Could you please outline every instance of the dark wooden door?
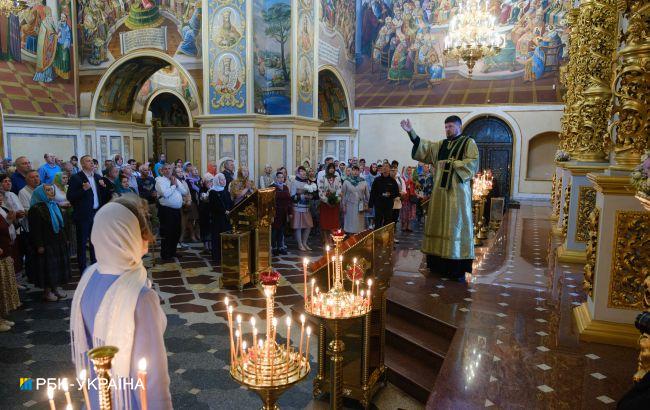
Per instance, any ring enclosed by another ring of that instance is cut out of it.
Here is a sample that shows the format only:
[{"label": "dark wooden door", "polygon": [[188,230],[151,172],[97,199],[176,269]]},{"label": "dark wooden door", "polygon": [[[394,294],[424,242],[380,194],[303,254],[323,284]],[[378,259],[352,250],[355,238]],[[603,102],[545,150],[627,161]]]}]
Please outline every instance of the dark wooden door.
[{"label": "dark wooden door", "polygon": [[511,129],[505,122],[498,118],[491,116],[484,116],[476,119],[468,123],[464,128],[463,134],[470,136],[476,141],[479,151],[479,170],[491,169],[494,176],[493,188],[490,197],[504,197],[506,208],[510,201],[511,189],[511,185],[513,145],[513,137]]}]

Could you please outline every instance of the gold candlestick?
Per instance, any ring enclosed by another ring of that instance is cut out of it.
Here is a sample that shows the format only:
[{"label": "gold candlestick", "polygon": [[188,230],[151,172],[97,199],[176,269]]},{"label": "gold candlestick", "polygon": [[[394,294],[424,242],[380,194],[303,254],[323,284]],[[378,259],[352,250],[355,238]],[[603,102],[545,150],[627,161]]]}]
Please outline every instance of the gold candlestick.
[{"label": "gold candlestick", "polygon": [[112,395],[110,387],[110,372],[112,360],[115,355],[118,351],[118,348],[113,346],[100,346],[89,351],[88,355],[93,363],[95,372],[99,381],[100,390],[99,391],[99,404],[100,410],[112,410]]},{"label": "gold candlestick", "polygon": [[241,354],[236,360],[231,361],[230,370],[231,377],[240,384],[257,393],[264,403],[263,409],[277,409],[276,403],[278,398],[284,391],[305,378],[310,373],[309,360],[304,361],[300,352],[297,358],[291,352],[291,320],[287,317],[287,338],[286,345],[277,343],[275,339],[277,332],[277,320],[274,316],[274,299],[279,273],[270,270],[260,274],[260,280],[262,284],[266,303],[266,339],[256,339],[258,335],[254,319],[250,320],[253,334],[253,345],[246,350],[246,341],[242,342]]}]

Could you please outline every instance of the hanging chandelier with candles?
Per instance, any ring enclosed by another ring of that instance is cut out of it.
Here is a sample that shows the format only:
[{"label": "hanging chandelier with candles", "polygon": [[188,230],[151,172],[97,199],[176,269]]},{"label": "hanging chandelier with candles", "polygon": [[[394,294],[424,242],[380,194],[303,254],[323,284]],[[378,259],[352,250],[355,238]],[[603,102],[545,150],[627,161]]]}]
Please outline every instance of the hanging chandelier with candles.
[{"label": "hanging chandelier with candles", "polygon": [[448,33],[445,38],[444,56],[461,60],[468,66],[468,73],[471,77],[476,62],[486,57],[494,56],[500,52],[506,39],[495,30],[496,18],[488,13],[488,0],[465,0],[459,3],[458,12],[451,20],[449,24]]},{"label": "hanging chandelier with candles", "polygon": [[15,14],[27,8],[27,3],[23,0],[0,0],[0,15],[7,17],[11,14]]}]

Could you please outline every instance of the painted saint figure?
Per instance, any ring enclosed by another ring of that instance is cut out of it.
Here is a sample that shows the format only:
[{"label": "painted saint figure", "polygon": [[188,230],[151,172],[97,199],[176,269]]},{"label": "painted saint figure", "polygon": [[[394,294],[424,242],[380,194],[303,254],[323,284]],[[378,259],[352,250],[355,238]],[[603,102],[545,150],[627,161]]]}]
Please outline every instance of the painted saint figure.
[{"label": "painted saint figure", "polygon": [[57,43],[58,38],[56,24],[50,8],[45,6],[45,17],[41,22],[39,30],[37,46],[37,52],[35,74],[33,78],[34,81],[46,83],[54,81],[54,74],[53,65],[56,53]]},{"label": "painted saint figure", "polygon": [[198,56],[199,52],[197,45],[197,40],[201,27],[202,10],[200,2],[196,2],[194,6],[194,10],[191,17],[181,31],[182,37],[182,41],[178,49],[179,52],[190,56]]},{"label": "painted saint figure", "polygon": [[231,21],[232,10],[227,9],[223,11],[222,16],[221,24],[218,29],[215,39],[216,43],[220,46],[225,47],[230,47],[234,45],[241,37],[241,35],[235,26]]},{"label": "painted saint figure", "polygon": [[58,31],[58,37],[57,41],[55,59],[53,64],[55,73],[60,77],[64,79],[68,79],[71,71],[71,53],[70,53],[72,42],[72,37],[71,26],[65,13],[61,13]]}]

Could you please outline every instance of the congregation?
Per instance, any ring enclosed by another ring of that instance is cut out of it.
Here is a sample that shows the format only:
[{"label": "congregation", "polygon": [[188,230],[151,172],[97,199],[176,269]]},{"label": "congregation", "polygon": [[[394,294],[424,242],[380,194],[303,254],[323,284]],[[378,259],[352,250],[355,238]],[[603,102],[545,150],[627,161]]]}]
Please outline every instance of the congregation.
[{"label": "congregation", "polygon": [[43,301],[52,302],[67,298],[60,288],[71,280],[70,257],[76,255],[80,273],[96,260],[91,234],[96,213],[108,202],[118,197],[139,198],[137,202],[148,219],[148,228],[160,238],[160,262],[172,262],[182,258],[175,252],[199,241],[219,264],[221,259],[221,234],[231,228],[228,216],[231,209],[258,189],[275,188],[276,213],[272,227],[272,251],[274,256],[287,254],[285,235],[292,235],[299,252],[311,250],[309,241],[312,231],[319,232],[324,245],[331,245],[330,232],[340,229],[352,234],[399,221],[402,232],[410,232],[423,216],[421,204],[430,197],[434,179],[427,164],[399,168],[398,161],[378,160],[368,165],[365,159],[352,158],[340,162],[330,155],[314,167],[307,160],[290,175],[284,166],[275,169],[267,164],[257,183],[252,180],[246,167],[240,166],[236,171],[233,159],[225,159],[219,164],[209,163],[206,174],[200,175],[199,168],[180,159],[170,164],[164,154],[143,164],[117,156],[101,165],[89,155],[64,161],[46,152],[43,165],[34,170],[28,157],[0,161],[0,291],[3,303],[0,307],[0,331],[9,331],[14,323],[6,319],[8,313],[20,306],[19,292],[29,283],[43,290]]}]

